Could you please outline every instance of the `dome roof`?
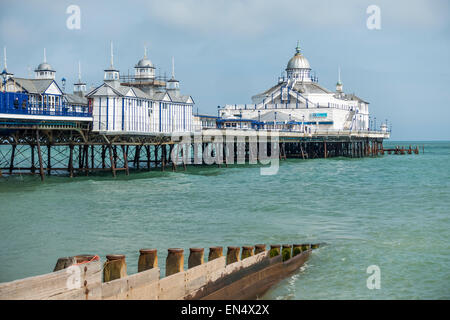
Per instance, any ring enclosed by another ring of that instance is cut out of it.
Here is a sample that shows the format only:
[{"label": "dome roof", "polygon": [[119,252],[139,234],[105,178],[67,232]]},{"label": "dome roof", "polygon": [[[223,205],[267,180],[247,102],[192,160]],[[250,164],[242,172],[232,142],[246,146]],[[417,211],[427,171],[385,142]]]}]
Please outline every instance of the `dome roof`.
[{"label": "dome roof", "polygon": [[143,59],[139,60],[139,61],[136,65],[135,67],[138,68],[153,68],[153,65],[151,61],[145,57]]},{"label": "dome roof", "polygon": [[40,64],[39,65],[35,71],[54,71],[51,66],[51,65],[45,62],[44,62]]},{"label": "dome roof", "polygon": [[307,59],[302,55],[300,50],[299,45],[297,45],[295,54],[288,62],[286,70],[291,69],[310,69],[310,65]]},{"label": "dome roof", "polygon": [[310,66],[308,61],[304,56],[299,53],[296,53],[289,61],[286,69],[310,69]]}]

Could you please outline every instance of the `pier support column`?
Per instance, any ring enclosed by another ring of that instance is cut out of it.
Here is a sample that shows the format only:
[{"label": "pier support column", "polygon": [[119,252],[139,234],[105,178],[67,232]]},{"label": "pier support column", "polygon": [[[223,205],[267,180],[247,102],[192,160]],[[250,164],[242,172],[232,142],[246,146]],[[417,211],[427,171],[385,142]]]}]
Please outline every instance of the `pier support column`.
[{"label": "pier support column", "polygon": [[223,247],[215,246],[217,247],[210,247],[209,250],[208,261],[211,261],[218,258],[223,256]]},{"label": "pier support column", "polygon": [[104,264],[103,269],[103,280],[104,282],[108,282],[117,279],[122,278],[127,276],[127,267],[125,259],[125,255],[108,255],[106,256],[107,260]]},{"label": "pier support column", "polygon": [[41,151],[40,144],[39,130],[36,130],[36,135],[37,147],[40,170],[40,173],[41,181],[44,181],[45,174],[44,173],[43,164],[42,155]]},{"label": "pier support column", "polygon": [[14,144],[12,144],[12,146],[10,162],[9,174],[11,175],[13,171],[14,167],[15,153],[15,151],[17,146],[14,142]]},{"label": "pier support column", "polygon": [[166,259],[166,276],[169,276],[176,273],[181,272],[184,270],[184,256],[183,254],[184,250],[180,248],[169,248],[168,251],[168,255]]},{"label": "pier support column", "polygon": [[141,272],[150,269],[158,267],[157,249],[142,249],[138,251],[140,252],[140,254],[138,262],[138,272]]},{"label": "pier support column", "polygon": [[204,248],[190,248],[190,254],[188,260],[188,267],[189,269],[202,264],[204,263]]},{"label": "pier support column", "polygon": [[35,160],[34,145],[32,144],[30,145],[31,151],[31,174],[34,175],[35,173],[35,168],[36,170],[35,164]]},{"label": "pier support column", "polygon": [[71,144],[69,146],[69,160],[68,169],[70,178],[73,178],[73,152],[74,146],[75,145]]},{"label": "pier support column", "polygon": [[242,249],[241,260],[245,260],[244,259],[254,255],[254,247],[252,246],[243,246]]},{"label": "pier support column", "polygon": [[115,163],[113,155],[113,150],[111,145],[108,146],[110,159],[111,164],[111,168],[112,174],[115,179],[116,175]]},{"label": "pier support column", "polygon": [[47,173],[50,177],[51,171],[51,146],[49,141],[49,144],[47,146]]},{"label": "pier support column", "polygon": [[265,251],[266,249],[266,245],[264,244],[258,244],[256,245],[255,246],[255,255]]},{"label": "pier support column", "polygon": [[146,145],[145,148],[146,148],[147,162],[147,170],[150,171],[151,169],[151,156],[150,147],[151,147],[150,145]]},{"label": "pier support column", "polygon": [[128,148],[124,148],[126,147],[123,145],[121,147],[122,149],[124,165],[126,173],[126,175],[129,175],[129,169],[127,153],[128,153]]},{"label": "pier support column", "polygon": [[227,252],[226,263],[227,265],[235,262],[240,261],[239,254],[240,251],[240,247],[229,246],[228,248],[227,246]]}]

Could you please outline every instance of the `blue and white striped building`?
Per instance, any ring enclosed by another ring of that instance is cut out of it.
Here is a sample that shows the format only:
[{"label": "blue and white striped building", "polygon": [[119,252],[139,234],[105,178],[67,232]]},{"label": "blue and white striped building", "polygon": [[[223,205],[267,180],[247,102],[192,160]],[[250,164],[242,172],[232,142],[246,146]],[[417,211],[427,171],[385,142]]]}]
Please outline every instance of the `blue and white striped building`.
[{"label": "blue and white striped building", "polygon": [[145,53],[143,58],[135,65],[135,76],[130,78],[120,77],[119,70],[114,68],[112,46],[111,49],[111,66],[104,71],[104,83],[87,94],[93,113],[93,131],[108,133],[151,134],[157,133],[188,132],[193,131],[193,109],[194,101],[190,95],[180,95],[179,83],[174,76],[174,70],[172,70],[172,77],[168,82],[155,79],[155,68]]}]

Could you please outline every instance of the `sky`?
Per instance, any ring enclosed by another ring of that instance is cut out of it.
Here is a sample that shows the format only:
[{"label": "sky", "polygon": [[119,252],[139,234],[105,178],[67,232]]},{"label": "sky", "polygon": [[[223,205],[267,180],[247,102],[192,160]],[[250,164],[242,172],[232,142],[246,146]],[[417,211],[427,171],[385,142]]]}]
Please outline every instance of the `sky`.
[{"label": "sky", "polygon": [[[110,64],[110,41],[114,43],[114,65],[123,74],[134,73],[133,67],[144,54],[144,45],[148,48],[148,57],[157,68],[156,74],[171,75],[172,55],[175,60],[175,76],[180,82],[181,92],[192,96],[200,113],[216,114],[218,105],[251,103],[251,96],[261,92],[276,84],[277,79],[294,53],[297,40],[322,86],[334,91],[339,66],[345,93],[354,93],[370,103],[370,111],[378,125],[387,120],[392,129],[392,140],[450,140],[450,3],[446,0],[411,0],[407,1],[367,0],[334,1],[330,0],[303,1],[297,0],[198,0],[94,1],[0,0],[0,47],[7,47],[7,69],[18,77],[28,77],[43,59],[43,49],[46,48],[47,61],[57,71],[56,76],[59,83],[63,77],[67,79],[66,91],[72,90],[78,76],[78,60],[81,64],[82,78],[90,87],[101,84],[104,70]],[[67,21],[72,14],[65,11],[72,5],[80,7],[80,28],[67,28]],[[369,29],[366,22],[373,14],[366,9],[375,4],[380,10],[380,29]]]}]

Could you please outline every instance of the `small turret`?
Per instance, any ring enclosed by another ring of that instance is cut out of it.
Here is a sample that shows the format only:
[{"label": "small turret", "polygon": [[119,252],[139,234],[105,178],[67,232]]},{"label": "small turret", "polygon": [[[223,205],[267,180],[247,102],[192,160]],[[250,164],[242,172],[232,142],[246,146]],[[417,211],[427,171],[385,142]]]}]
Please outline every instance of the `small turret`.
[{"label": "small turret", "polygon": [[110,66],[109,68],[104,70],[105,71],[104,76],[104,81],[114,86],[119,85],[119,71],[115,69],[113,64],[114,60],[113,53],[113,44],[111,40],[111,57]]},{"label": "small turret", "polygon": [[151,80],[155,78],[155,68],[152,63],[147,57],[147,49],[145,46],[144,51],[144,57],[140,60],[138,62],[135,66],[135,79],[138,80]]},{"label": "small turret", "polygon": [[47,79],[54,80],[56,71],[52,68],[50,64],[47,63],[46,56],[46,50],[44,47],[44,60],[35,70],[35,78],[38,79]]},{"label": "small turret", "polygon": [[172,57],[172,75],[171,79],[167,81],[167,88],[166,86],[167,91],[168,91],[176,95],[180,94],[179,93],[179,81],[175,79],[174,64],[174,57]]},{"label": "small turret", "polygon": [[78,96],[82,97],[85,95],[86,91],[86,83],[82,82],[81,77],[81,65],[79,61],[78,66],[78,82],[74,84],[74,94],[78,95]]}]

